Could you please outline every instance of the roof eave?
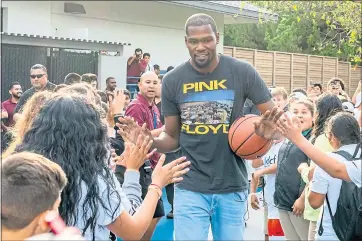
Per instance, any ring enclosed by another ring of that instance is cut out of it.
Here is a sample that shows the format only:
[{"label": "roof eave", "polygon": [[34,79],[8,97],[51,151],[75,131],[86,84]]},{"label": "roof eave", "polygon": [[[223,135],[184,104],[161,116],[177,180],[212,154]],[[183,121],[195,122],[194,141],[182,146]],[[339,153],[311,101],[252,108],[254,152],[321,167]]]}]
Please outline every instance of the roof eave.
[{"label": "roof eave", "polygon": [[122,52],[124,46],[130,46],[130,43],[126,43],[112,42],[91,40],[81,39],[75,39],[58,37],[23,34],[11,33],[1,32],[2,42],[4,44],[13,44],[24,45],[37,46],[58,48],[73,49],[78,49],[91,50],[96,51],[105,50],[109,52]]},{"label": "roof eave", "polygon": [[210,11],[224,14],[225,15],[231,15],[236,17],[239,16],[245,18],[257,20],[261,17],[270,21],[277,21],[278,19],[278,15],[276,14],[264,13],[262,15],[257,11],[252,10],[244,8],[241,12],[241,9],[236,7],[219,4],[207,1],[157,1],[160,2],[184,6],[195,8],[197,9]]}]

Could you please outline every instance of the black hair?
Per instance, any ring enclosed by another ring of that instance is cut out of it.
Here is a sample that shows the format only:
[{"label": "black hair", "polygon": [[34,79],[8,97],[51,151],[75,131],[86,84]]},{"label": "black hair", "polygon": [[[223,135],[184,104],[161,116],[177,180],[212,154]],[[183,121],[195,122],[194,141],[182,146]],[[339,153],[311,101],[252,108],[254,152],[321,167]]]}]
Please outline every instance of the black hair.
[{"label": "black hair", "polygon": [[166,71],[167,72],[171,71],[171,70],[175,68],[173,66],[169,66]]},{"label": "black hair", "polygon": [[[95,106],[88,102],[87,99],[78,96],[64,95],[58,95],[49,100],[44,106],[34,120],[31,127],[25,135],[22,143],[17,149],[17,151],[31,151],[35,153],[40,154],[60,165],[66,174],[68,179],[68,184],[64,189],[61,195],[61,203],[59,209],[61,217],[64,219],[67,226],[75,226],[78,220],[84,221],[83,236],[88,229],[93,235],[92,241],[95,239],[95,232],[97,228],[97,219],[99,215],[99,210],[102,209],[114,220],[116,218],[116,210],[121,206],[121,198],[118,192],[114,192],[116,185],[112,176],[110,168],[107,166],[110,161],[110,149],[109,140],[107,136],[107,129],[101,120],[100,115]],[[112,211],[108,208],[113,206],[110,201],[111,195],[118,199],[118,205]],[[99,184],[101,180],[106,185],[105,190],[100,190]],[[77,216],[79,208],[87,215]],[[86,186],[85,193],[81,193],[81,186]],[[80,207],[80,199],[84,203]]]},{"label": "black hair", "polygon": [[135,51],[135,53],[138,52],[144,53],[143,52],[141,48],[136,48]]},{"label": "black hair", "polygon": [[351,114],[346,112],[341,112],[331,117],[331,118],[328,123],[326,131],[332,134],[333,134],[334,137],[340,141],[341,146],[353,144],[359,144],[361,140],[361,137],[360,130],[358,122],[355,117]]},{"label": "black hair", "polygon": [[11,83],[8,90],[10,90],[16,85],[20,85],[21,87],[21,84],[19,82],[15,81]]},{"label": "black hair", "polygon": [[116,79],[113,77],[108,77],[106,80],[106,84],[108,84],[108,82],[112,79]]},{"label": "black hair", "polygon": [[217,32],[217,29],[215,21],[212,17],[206,14],[200,13],[192,15],[188,18],[185,25],[185,31],[187,36],[188,34],[188,28],[191,26],[201,26],[210,25],[212,29],[216,36]]},{"label": "black hair", "polygon": [[325,125],[330,117],[340,111],[343,111],[342,103],[340,99],[335,95],[327,93],[322,95],[317,99],[316,104],[316,108],[317,116],[316,116],[313,130],[312,135],[311,143],[314,144],[317,137],[324,133]]},{"label": "black hair", "polygon": [[319,87],[322,92],[323,90],[322,84],[318,83],[314,83],[313,86],[314,87]]},{"label": "black hair", "polygon": [[146,56],[150,57],[152,56],[148,53],[144,53],[143,56],[144,59]]},{"label": "black hair", "polygon": [[70,73],[67,75],[66,76],[64,80],[64,84],[69,85],[76,83],[80,83],[82,78],[79,74],[75,73]]},{"label": "black hair", "polygon": [[47,69],[44,65],[40,64],[36,64],[34,65],[30,68],[30,72],[32,70],[38,69],[42,69],[45,73],[47,73]]},{"label": "black hair", "polygon": [[159,70],[160,70],[160,66],[156,64],[152,67],[156,70],[156,69]]},{"label": "black hair", "polygon": [[299,92],[305,95],[306,96],[307,96],[307,92],[303,89],[299,88],[295,89],[292,91],[292,93]]}]

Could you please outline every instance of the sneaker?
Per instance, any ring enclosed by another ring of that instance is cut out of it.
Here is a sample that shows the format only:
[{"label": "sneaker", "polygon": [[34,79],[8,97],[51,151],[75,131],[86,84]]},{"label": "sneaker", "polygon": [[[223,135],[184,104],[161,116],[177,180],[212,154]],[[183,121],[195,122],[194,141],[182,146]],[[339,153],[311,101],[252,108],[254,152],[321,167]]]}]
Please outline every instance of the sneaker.
[{"label": "sneaker", "polygon": [[173,219],[174,218],[173,211],[172,209],[167,215],[166,214],[167,219]]}]

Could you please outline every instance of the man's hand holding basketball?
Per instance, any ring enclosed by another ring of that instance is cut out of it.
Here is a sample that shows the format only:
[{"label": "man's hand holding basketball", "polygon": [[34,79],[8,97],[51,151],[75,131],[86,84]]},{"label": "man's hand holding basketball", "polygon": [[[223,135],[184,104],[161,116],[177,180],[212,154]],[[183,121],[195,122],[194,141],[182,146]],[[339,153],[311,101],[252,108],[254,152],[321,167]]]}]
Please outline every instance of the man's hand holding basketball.
[{"label": "man's hand holding basketball", "polygon": [[277,126],[277,122],[282,115],[283,115],[284,111],[279,109],[278,107],[274,107],[271,111],[269,110],[264,113],[259,121],[254,122],[255,128],[255,133],[260,136],[266,139],[271,139],[278,140],[282,138],[282,134],[278,131]]}]

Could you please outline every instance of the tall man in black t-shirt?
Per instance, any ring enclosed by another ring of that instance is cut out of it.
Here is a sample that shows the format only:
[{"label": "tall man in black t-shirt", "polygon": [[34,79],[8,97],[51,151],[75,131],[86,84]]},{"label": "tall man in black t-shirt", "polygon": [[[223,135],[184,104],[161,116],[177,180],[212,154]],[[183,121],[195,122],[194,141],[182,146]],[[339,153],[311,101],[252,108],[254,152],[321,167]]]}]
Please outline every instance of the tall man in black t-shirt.
[{"label": "tall man in black t-shirt", "polygon": [[[264,115],[255,125],[256,133],[266,138],[278,139],[281,134],[276,132],[275,122],[281,115],[274,106],[270,93],[264,82],[253,66],[245,62],[226,56],[217,54],[216,48],[219,41],[219,34],[213,18],[205,14],[195,14],[188,19],[185,26],[186,33],[185,42],[191,58],[165,75],[163,79],[162,90],[162,111],[165,118],[165,129],[159,137],[154,139],[154,146],[160,152],[167,152],[175,149],[180,145],[182,155],[191,161],[190,171],[183,177],[183,181],[175,185],[174,214],[175,240],[207,240],[209,227],[211,225],[214,240],[243,240],[243,236],[247,201],[248,178],[245,161],[236,156],[228,145],[228,131],[231,124],[241,113],[246,98],[250,99]],[[119,132],[135,141],[137,133],[151,134],[148,130],[138,128],[131,119],[120,119],[126,126]]]}]

